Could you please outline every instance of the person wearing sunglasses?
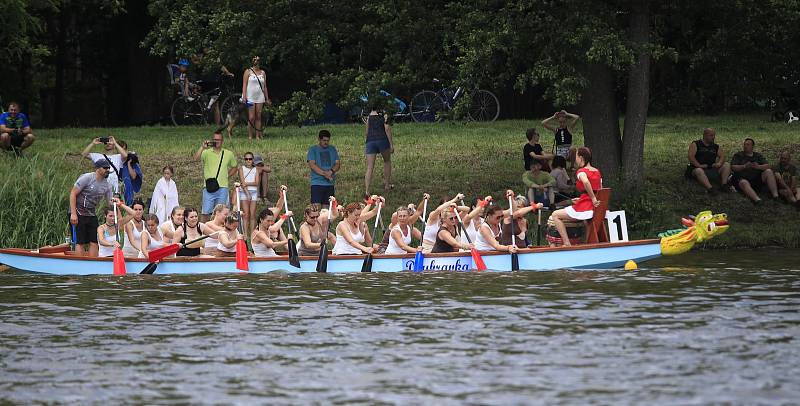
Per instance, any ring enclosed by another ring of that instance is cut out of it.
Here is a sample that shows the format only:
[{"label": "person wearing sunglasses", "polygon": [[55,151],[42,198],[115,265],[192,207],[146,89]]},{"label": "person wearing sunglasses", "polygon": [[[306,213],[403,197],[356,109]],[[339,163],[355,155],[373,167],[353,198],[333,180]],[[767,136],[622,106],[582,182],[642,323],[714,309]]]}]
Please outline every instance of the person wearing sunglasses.
[{"label": "person wearing sunglasses", "polygon": [[502,236],[502,228],[500,223],[506,215],[501,207],[494,205],[487,208],[485,214],[484,222],[480,227],[475,243],[475,248],[480,251],[504,251],[514,253],[517,251],[517,247],[510,245],[501,245],[498,241]]},{"label": "person wearing sunglasses", "polygon": [[238,173],[241,186],[238,192],[241,205],[242,215],[242,220],[245,232],[244,232],[246,239],[250,230],[256,229],[256,208],[258,197],[258,187],[260,180],[260,171],[254,164],[254,154],[251,152],[246,152],[243,157],[244,165],[239,167]]},{"label": "person wearing sunglasses", "polygon": [[456,252],[460,250],[471,250],[473,245],[462,242],[459,234],[457,225],[458,223],[456,216],[452,210],[446,210],[440,217],[439,229],[436,235],[436,239],[431,250],[432,253],[451,252]]},{"label": "person wearing sunglasses", "polygon": [[[335,244],[336,238],[333,233],[328,232],[328,209],[321,209],[321,204],[315,203],[307,206],[304,211],[304,220],[299,229],[300,240],[297,248],[299,255],[304,255],[315,256],[319,255],[319,250],[328,242]],[[331,221],[338,216],[338,209],[331,214]]]}]

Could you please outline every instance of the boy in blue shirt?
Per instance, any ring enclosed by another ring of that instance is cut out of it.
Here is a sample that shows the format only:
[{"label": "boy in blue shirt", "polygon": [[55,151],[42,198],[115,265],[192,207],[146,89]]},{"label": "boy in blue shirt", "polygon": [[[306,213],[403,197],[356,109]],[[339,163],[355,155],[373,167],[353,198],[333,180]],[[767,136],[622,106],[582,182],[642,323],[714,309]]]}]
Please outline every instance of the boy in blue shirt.
[{"label": "boy in blue shirt", "polygon": [[318,203],[324,205],[328,203],[330,196],[335,196],[335,174],[340,170],[340,161],[338,153],[335,147],[330,144],[331,133],[327,130],[321,130],[318,135],[319,143],[310,147],[307,154],[307,161],[308,165],[311,170],[310,182],[311,188],[311,203]]}]

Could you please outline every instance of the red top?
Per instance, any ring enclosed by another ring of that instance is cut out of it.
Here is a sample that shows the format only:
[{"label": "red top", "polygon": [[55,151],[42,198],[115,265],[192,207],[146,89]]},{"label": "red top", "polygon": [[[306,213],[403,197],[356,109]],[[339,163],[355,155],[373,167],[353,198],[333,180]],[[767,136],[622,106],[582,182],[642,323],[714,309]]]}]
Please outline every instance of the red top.
[{"label": "red top", "polygon": [[[576,179],[581,172],[584,173],[589,181],[590,184],[593,191],[598,191],[602,186],[602,176],[598,169],[593,171],[585,168],[581,168],[576,171]],[[573,205],[573,209],[577,212],[593,211],[594,209],[591,197],[586,193],[582,193]],[[585,188],[583,182],[576,180],[576,185],[576,189],[581,192],[585,192]]]}]

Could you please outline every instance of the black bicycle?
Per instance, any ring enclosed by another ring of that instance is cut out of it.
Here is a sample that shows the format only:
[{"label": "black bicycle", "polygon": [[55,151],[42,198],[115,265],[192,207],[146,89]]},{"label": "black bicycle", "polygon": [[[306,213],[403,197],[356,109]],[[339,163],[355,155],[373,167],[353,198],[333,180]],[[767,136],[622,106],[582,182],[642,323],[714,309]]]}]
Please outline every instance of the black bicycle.
[{"label": "black bicycle", "polygon": [[[424,90],[413,96],[410,105],[410,115],[415,122],[437,122],[442,120],[442,113],[452,110],[460,99],[468,94],[469,102],[467,113],[470,119],[474,121],[494,121],[499,117],[500,107],[498,98],[490,91],[481,89],[467,90],[461,85],[454,90],[442,85],[438,91]],[[442,82],[435,78],[432,83],[438,85]]]},{"label": "black bicycle", "polygon": [[[174,125],[202,125],[218,121],[218,117],[224,117],[226,111],[224,103],[233,96],[233,77],[222,73],[219,76],[219,86],[206,92],[198,92],[192,93],[192,88],[198,88],[202,81],[193,82],[190,86],[190,95],[183,95],[183,89],[179,89],[179,96],[172,103],[170,116]],[[218,102],[223,99],[223,103]]]}]

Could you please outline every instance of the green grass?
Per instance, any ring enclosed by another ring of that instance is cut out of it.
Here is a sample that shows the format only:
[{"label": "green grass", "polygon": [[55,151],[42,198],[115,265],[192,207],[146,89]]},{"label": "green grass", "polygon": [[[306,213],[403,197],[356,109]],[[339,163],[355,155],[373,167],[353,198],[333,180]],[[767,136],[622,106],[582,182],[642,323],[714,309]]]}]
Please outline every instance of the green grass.
[{"label": "green grass", "polygon": [[[788,205],[768,201],[756,209],[742,195],[730,194],[708,197],[697,184],[683,180],[688,142],[699,138],[704,127],[715,127],[718,133],[717,139],[729,157],[738,150],[745,136],[756,139],[756,147],[773,163],[780,149],[788,149],[800,158],[800,124],[770,123],[765,115],[650,117],[648,125],[645,152],[645,186],[635,195],[614,194],[611,207],[626,209],[632,238],[653,237],[657,232],[678,227],[682,216],[706,209],[729,214],[732,227],[727,234],[709,243],[706,247],[800,246],[800,214]],[[142,198],[149,197],[164,165],[175,166],[181,204],[200,206],[202,181],[201,165],[191,159],[202,140],[210,138],[212,127],[139,127],[134,128],[37,130],[37,141],[22,160],[5,153],[0,158],[0,246],[34,246],[57,243],[67,234],[65,213],[69,188],[79,174],[92,170],[90,162],[78,155],[92,138],[111,134],[125,141],[140,155],[145,175]],[[394,127],[396,150],[393,157],[395,189],[387,195],[389,207],[419,200],[423,191],[435,196],[462,192],[469,196],[491,194],[499,197],[507,187],[521,192],[521,152],[526,128],[535,126],[545,133],[537,121],[516,120],[485,124],[452,122],[437,124],[398,123]],[[298,211],[307,204],[309,171],[305,162],[307,148],[316,142],[316,135],[320,128],[330,129],[342,161],[342,169],[337,178],[337,197],[344,202],[358,200],[363,193],[364,158],[363,153],[363,125],[347,124],[318,127],[269,128],[263,141],[248,141],[241,126],[233,139],[224,145],[240,156],[247,151],[260,153],[273,168],[270,181],[274,201],[277,186],[282,183],[289,186],[290,208]],[[381,189],[382,164],[378,158],[373,184],[373,192]],[[551,136],[543,135],[543,144],[547,150],[552,142]],[[582,144],[582,129],[578,127],[576,144]]]}]

